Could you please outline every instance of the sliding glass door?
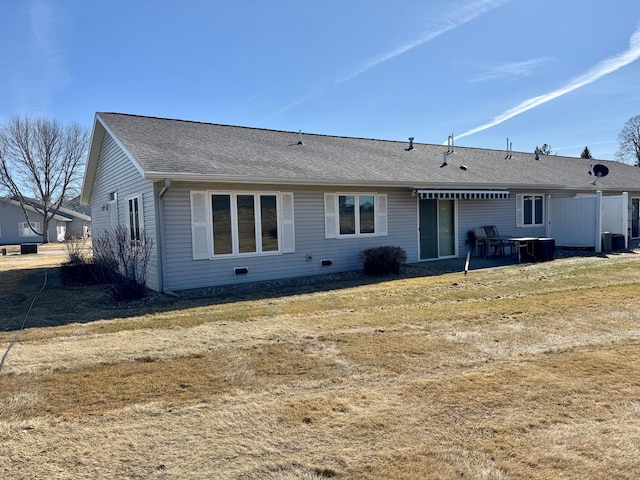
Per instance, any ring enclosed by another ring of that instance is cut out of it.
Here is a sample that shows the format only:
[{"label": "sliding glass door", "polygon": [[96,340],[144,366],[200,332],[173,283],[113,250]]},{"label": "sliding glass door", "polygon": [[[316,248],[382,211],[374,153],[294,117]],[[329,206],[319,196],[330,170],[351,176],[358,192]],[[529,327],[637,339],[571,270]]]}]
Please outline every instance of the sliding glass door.
[{"label": "sliding glass door", "polygon": [[447,200],[419,199],[419,226],[420,260],[436,259],[443,257],[450,257],[456,255],[455,242],[456,237],[455,200]]}]

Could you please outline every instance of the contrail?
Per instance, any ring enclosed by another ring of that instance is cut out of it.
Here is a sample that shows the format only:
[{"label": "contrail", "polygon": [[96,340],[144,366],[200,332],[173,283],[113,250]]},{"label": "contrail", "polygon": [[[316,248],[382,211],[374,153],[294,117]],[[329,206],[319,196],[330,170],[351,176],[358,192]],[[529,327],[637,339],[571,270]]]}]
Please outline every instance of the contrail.
[{"label": "contrail", "polygon": [[457,139],[483,131],[502,123],[520,114],[594,82],[599,79],[631,63],[640,58],[640,23],[637,28],[630,38],[629,44],[629,48],[625,51],[613,57],[603,60],[583,74],[577,77],[562,87],[549,93],[528,99],[516,106],[502,113],[489,122],[456,136]]},{"label": "contrail", "polygon": [[422,45],[458,27],[463,25],[500,6],[511,0],[480,0],[461,5],[452,5],[448,12],[427,28],[428,31],[420,37],[384,54],[378,56],[361,65],[348,75],[337,79],[334,83],[339,84],[349,81],[359,76],[374,67],[390,60],[406,52]]},{"label": "contrail", "polygon": [[330,85],[318,87],[309,93],[277,110],[274,114],[279,114],[291,108],[308,101],[326,92],[331,87],[350,81],[375,67],[426,43],[444,34],[475,19],[488,12],[509,2],[511,0],[476,0],[466,3],[449,6],[447,12],[427,27],[427,32],[420,37],[390,51],[373,58],[356,68],[350,73],[333,80]]}]

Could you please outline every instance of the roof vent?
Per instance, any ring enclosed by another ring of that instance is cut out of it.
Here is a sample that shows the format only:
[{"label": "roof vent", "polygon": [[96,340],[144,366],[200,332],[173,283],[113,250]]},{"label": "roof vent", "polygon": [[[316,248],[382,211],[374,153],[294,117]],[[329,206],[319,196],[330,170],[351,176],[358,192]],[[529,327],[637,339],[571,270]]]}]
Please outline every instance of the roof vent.
[{"label": "roof vent", "polygon": [[298,135],[299,135],[299,138],[298,145],[304,145],[302,138],[302,132],[300,128]]},{"label": "roof vent", "polygon": [[414,149],[414,143],[413,145],[414,137],[409,137],[408,140],[409,140],[409,144],[408,148],[404,149],[407,151],[410,151]]},{"label": "roof vent", "polygon": [[453,133],[448,137],[448,141],[447,146],[448,144],[447,154],[454,153],[454,135]]},{"label": "roof vent", "polygon": [[[505,158],[506,159],[511,159],[512,157],[512,143],[510,143],[508,137],[507,140],[507,152]],[[536,159],[538,159],[537,157]]]},{"label": "roof vent", "polygon": [[442,168],[448,165],[447,160],[447,155],[452,152],[446,151],[444,151],[443,154],[443,162],[440,168]]}]

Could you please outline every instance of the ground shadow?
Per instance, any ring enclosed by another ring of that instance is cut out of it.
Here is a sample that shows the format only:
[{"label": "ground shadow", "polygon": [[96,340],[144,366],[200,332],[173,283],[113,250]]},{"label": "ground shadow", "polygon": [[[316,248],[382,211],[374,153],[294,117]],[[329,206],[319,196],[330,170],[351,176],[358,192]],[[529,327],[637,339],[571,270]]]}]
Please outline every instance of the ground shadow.
[{"label": "ground shadow", "polygon": [[104,285],[65,286],[60,283],[60,267],[35,268],[0,271],[0,303],[3,307],[0,313],[0,331],[15,331],[25,324],[25,328],[47,327],[137,316],[233,302],[277,298],[310,293],[343,289],[400,279],[443,274],[451,271],[448,267],[434,268],[415,266],[406,266],[401,268],[401,273],[381,276],[369,276],[359,272],[352,272],[274,281],[250,283],[221,287],[198,289],[167,294],[161,294],[151,291],[147,297],[137,300],[117,302],[108,295]]},{"label": "ground shadow", "polygon": [[[35,268],[0,271],[0,331],[15,331],[25,324],[25,328],[56,326],[138,316],[241,301],[270,299],[311,293],[345,289],[401,279],[457,273],[464,275],[465,257],[404,265],[399,274],[380,276],[365,275],[360,271],[265,282],[249,283],[220,287],[198,289],[167,294],[152,292],[145,298],[133,301],[117,302],[110,298],[103,285],[73,286],[63,286],[60,280],[60,267]],[[470,262],[470,275],[475,270],[519,264],[513,257],[481,258],[473,257]],[[575,256],[596,256],[604,258],[623,253],[638,253],[631,250],[601,254],[590,251],[576,251],[557,249],[556,258]]]}]

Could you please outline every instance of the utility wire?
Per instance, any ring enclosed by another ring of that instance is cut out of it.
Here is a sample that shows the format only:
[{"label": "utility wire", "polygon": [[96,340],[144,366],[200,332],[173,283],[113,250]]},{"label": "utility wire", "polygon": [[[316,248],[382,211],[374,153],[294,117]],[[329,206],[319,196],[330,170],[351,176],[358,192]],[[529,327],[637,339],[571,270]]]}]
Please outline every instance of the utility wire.
[{"label": "utility wire", "polygon": [[44,272],[44,282],[42,286],[38,292],[34,296],[24,318],[20,327],[11,343],[9,345],[0,361],[0,373],[2,372],[2,368],[10,350],[17,341],[21,332],[24,328],[26,324],[27,319],[30,313],[39,294],[43,291],[47,284],[48,275],[45,267]]}]

